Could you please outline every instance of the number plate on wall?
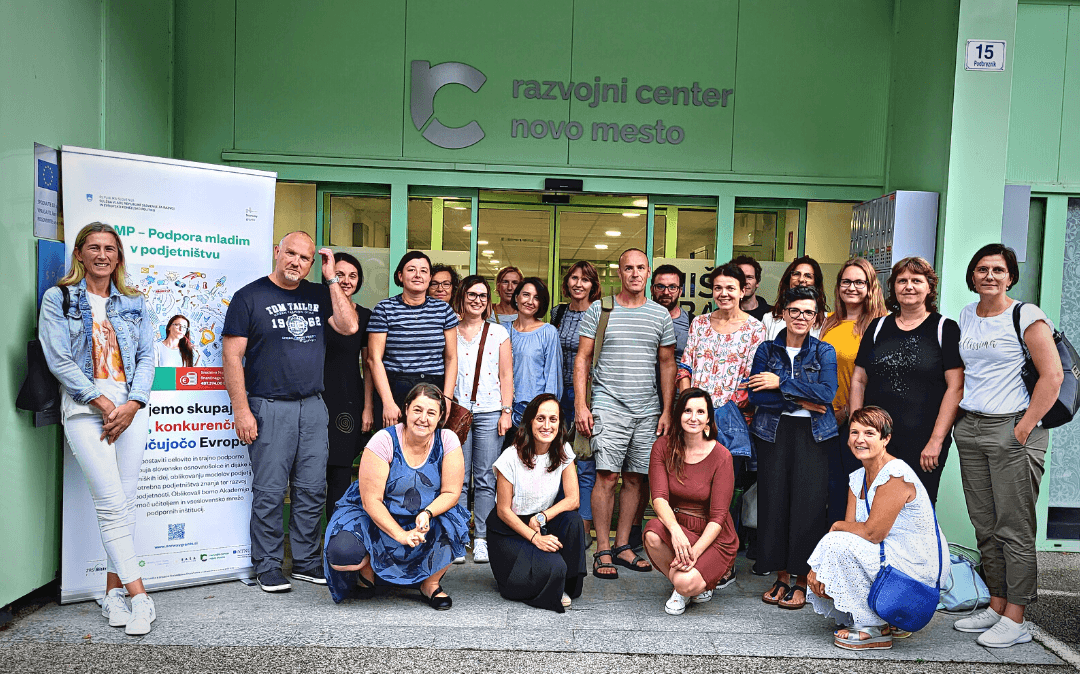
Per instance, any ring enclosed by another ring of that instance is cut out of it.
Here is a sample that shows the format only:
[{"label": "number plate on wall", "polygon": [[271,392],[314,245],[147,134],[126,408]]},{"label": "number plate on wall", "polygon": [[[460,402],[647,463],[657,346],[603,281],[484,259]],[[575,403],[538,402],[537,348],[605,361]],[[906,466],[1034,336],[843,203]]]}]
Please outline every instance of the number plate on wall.
[{"label": "number plate on wall", "polygon": [[993,40],[967,40],[965,70],[988,71],[1000,72],[1004,70],[1006,53],[1006,42]]}]

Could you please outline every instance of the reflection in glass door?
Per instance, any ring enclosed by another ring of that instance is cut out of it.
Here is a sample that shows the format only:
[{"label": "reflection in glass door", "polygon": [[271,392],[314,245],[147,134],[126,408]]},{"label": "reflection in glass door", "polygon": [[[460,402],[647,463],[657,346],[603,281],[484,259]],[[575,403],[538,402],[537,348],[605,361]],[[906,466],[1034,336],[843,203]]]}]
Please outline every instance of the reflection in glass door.
[{"label": "reflection in glass door", "polygon": [[[619,291],[618,258],[625,249],[637,248],[645,252],[647,239],[647,210],[629,207],[616,209],[581,206],[557,206],[558,258],[557,265],[559,273],[554,281],[556,288],[561,284],[561,279],[573,264],[582,260],[588,261],[596,267],[604,294],[609,295]],[[561,297],[561,289],[551,293],[568,302],[569,298]]]},{"label": "reflection in glass door", "polygon": [[490,279],[494,293],[494,281],[499,270],[507,266],[518,267],[524,277],[537,276],[550,284],[552,231],[554,227],[554,207],[537,203],[487,203],[481,202],[478,215],[477,250],[477,273]]}]

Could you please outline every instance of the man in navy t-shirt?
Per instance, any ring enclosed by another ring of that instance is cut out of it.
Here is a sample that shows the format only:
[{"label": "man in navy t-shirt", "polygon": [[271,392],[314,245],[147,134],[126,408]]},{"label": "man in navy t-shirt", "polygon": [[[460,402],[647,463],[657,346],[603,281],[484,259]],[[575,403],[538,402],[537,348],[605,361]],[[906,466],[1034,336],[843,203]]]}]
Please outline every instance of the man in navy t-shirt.
[{"label": "man in navy t-shirt", "polygon": [[271,593],[292,589],[281,570],[284,552],[282,522],[284,495],[292,477],[290,532],[294,578],[325,585],[318,536],[319,521],[325,504],[328,414],[322,398],[325,351],[325,325],[346,336],[358,330],[358,318],[350,300],[337,283],[332,250],[320,249],[323,274],[331,285],[325,286],[303,280],[314,262],[315,244],[304,231],[287,234],[274,249],[275,271],[239,289],[231,299],[223,330],[223,360],[225,383],[233,406],[236,435],[248,448],[253,474],[250,528],[252,562],[261,588]]}]

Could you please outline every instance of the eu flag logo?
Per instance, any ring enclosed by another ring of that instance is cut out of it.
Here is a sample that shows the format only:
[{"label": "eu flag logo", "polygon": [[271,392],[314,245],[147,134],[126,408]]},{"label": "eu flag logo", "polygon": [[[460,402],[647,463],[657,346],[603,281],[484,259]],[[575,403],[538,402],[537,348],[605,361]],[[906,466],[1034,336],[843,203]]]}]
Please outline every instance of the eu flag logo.
[{"label": "eu flag logo", "polygon": [[37,183],[40,188],[58,192],[59,186],[59,172],[57,164],[51,163],[39,158],[38,163],[38,178]]}]

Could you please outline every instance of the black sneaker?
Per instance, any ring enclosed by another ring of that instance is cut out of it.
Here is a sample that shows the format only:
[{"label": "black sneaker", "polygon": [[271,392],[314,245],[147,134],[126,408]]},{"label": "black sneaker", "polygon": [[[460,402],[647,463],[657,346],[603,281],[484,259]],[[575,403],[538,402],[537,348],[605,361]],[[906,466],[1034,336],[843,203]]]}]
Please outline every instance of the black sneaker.
[{"label": "black sneaker", "polygon": [[720,580],[715,589],[718,590],[722,589],[736,582],[736,570],[732,567],[730,576],[727,577]]},{"label": "black sneaker", "polygon": [[258,575],[257,579],[260,586],[264,591],[273,593],[286,592],[292,589],[291,583],[285,578],[280,569],[272,569]]},{"label": "black sneaker", "polygon": [[327,585],[322,565],[305,570],[298,570],[294,567],[291,573],[292,578],[309,582],[316,584],[323,585]]}]

